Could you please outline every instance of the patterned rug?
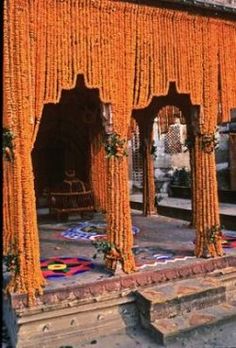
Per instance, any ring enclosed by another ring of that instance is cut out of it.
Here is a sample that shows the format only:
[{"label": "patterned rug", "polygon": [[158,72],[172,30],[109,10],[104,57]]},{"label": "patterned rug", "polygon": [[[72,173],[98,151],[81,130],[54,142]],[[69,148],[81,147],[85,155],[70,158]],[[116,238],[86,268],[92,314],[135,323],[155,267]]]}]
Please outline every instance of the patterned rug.
[{"label": "patterned rug", "polygon": [[[86,222],[81,222],[74,226],[59,234],[63,239],[76,240],[90,240],[92,241],[98,239],[106,239],[106,232],[107,224],[105,223],[99,223],[95,222],[85,221]],[[137,227],[132,225],[132,231],[135,236],[141,230]]]},{"label": "patterned rug", "polygon": [[230,231],[228,231],[223,233],[223,248],[236,248],[236,232]]},{"label": "patterned rug", "polygon": [[94,268],[94,265],[91,260],[84,258],[59,257],[53,257],[45,259],[41,259],[41,268],[44,278],[50,279],[63,278],[71,277],[72,276],[89,271]]},{"label": "patterned rug", "polygon": [[194,259],[195,257],[194,255],[193,257],[191,252],[187,252],[185,251],[176,253],[171,251],[166,251],[161,249],[157,247],[140,247],[138,246],[133,248],[133,252],[135,257],[135,262],[138,269],[142,269],[148,266],[156,266],[161,264],[165,264],[170,262],[183,261],[189,259]]}]

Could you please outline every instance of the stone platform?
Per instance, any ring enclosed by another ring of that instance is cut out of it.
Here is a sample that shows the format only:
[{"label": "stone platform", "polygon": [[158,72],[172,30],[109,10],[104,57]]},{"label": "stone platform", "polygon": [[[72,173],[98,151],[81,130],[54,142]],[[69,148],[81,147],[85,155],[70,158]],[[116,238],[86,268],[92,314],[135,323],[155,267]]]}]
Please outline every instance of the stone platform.
[{"label": "stone platform", "polygon": [[[163,194],[159,194],[162,198],[159,203],[158,208],[158,213],[159,215],[178,219],[182,219],[186,221],[191,221],[192,216],[191,205],[191,200],[189,199],[168,197]],[[236,204],[226,203],[219,203],[220,213],[220,217],[221,225],[227,229],[236,230]],[[142,194],[132,194],[131,197],[131,207],[134,209],[141,210],[143,209],[142,198]]]},{"label": "stone platform", "polygon": [[[225,257],[213,259],[198,259],[193,256],[194,243],[193,245],[194,231],[183,221],[157,216],[145,218],[137,211],[133,211],[132,219],[135,226],[139,227],[140,231],[134,238],[134,247],[143,249],[162,250],[164,254],[173,251],[177,254],[187,255],[186,259],[163,262],[152,265],[145,264],[135,272],[129,275],[112,276],[104,267],[102,257],[94,261],[95,267],[90,271],[67,278],[48,281],[43,295],[37,298],[36,306],[28,309],[26,296],[14,294],[10,297],[4,297],[4,316],[12,341],[12,346],[19,348],[57,348],[75,340],[79,344],[85,342],[88,337],[93,338],[123,329],[135,327],[140,321],[139,309],[137,305],[137,291],[150,287],[157,286],[190,278],[203,277],[214,271],[224,270],[229,267],[236,267],[236,249],[226,250]],[[45,217],[40,222],[41,257],[45,258],[56,256],[85,257],[91,258],[95,251],[91,241],[77,241],[60,239],[61,232],[66,228],[77,221],[77,217],[66,223],[57,223],[50,221]],[[92,221],[101,221],[102,216],[95,216]]]},{"label": "stone platform", "polygon": [[[135,327],[140,321],[140,312],[142,317],[142,311],[137,304],[137,290],[144,294],[148,287],[154,288],[158,293],[162,290],[166,297],[166,301],[174,302],[174,296],[168,300],[168,292],[165,288],[169,282],[171,289],[174,283],[182,282],[187,279],[188,284],[181,284],[182,291],[184,295],[191,285],[191,291],[195,293],[183,308],[191,308],[192,301],[198,301],[197,309],[206,304],[223,304],[226,297],[225,290],[225,284],[221,284],[216,280],[217,286],[208,281],[208,285],[202,286],[203,280],[207,281],[209,274],[214,271],[224,270],[230,267],[236,269],[236,256],[227,256],[220,259],[199,261],[160,270],[151,270],[102,280],[81,285],[77,285],[54,289],[45,289],[45,293],[37,299],[37,306],[27,309],[26,297],[22,295],[12,295],[11,298],[6,297],[4,301],[4,319],[9,331],[12,342],[12,347],[23,348],[57,348],[76,339],[77,344],[81,344],[87,341],[98,337],[117,332],[123,329]],[[163,344],[167,342],[166,337],[161,337]],[[156,320],[152,326],[159,325]],[[236,313],[232,311],[232,315],[234,318]],[[141,321],[142,325],[146,326],[145,322]],[[171,326],[166,322],[166,328]],[[236,276],[234,280],[234,290]],[[204,316],[204,313],[198,314]],[[159,341],[160,336],[157,335]]]}]

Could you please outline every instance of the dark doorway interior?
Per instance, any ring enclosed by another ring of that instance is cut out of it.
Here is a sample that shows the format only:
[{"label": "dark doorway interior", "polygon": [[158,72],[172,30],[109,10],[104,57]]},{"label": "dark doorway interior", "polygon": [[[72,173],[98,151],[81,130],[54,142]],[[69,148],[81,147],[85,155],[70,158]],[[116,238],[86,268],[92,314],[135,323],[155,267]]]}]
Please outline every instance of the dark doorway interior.
[{"label": "dark doorway interior", "polygon": [[59,104],[49,104],[45,105],[36,141],[32,153],[32,157],[35,180],[35,190],[36,194],[37,208],[47,207],[47,192],[58,185],[64,180],[66,171],[70,169],[75,169],[76,177],[83,181],[88,183],[90,178],[90,130],[96,121],[100,116],[100,104],[97,90],[90,90],[85,87],[82,79],[78,78],[77,84],[74,89],[67,91],[63,91]]}]

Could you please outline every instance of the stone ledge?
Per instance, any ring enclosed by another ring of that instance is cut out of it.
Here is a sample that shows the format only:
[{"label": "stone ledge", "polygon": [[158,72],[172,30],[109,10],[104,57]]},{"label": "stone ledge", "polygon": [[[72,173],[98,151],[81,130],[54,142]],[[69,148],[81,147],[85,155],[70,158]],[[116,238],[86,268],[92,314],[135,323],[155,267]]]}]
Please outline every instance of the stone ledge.
[{"label": "stone ledge", "polygon": [[29,311],[27,315],[19,316],[11,307],[9,301],[4,301],[4,318],[11,340],[11,347],[20,348],[57,348],[65,345],[74,346],[73,342],[76,340],[76,345],[84,343],[92,339],[132,327],[137,326],[139,319],[134,297],[129,296],[124,298],[108,299],[101,302],[87,304],[59,309],[56,307],[44,312],[33,313]]},{"label": "stone ledge", "polygon": [[176,338],[178,338],[178,342],[181,344],[182,339],[187,339],[191,336],[195,334],[199,335],[203,335],[206,331],[219,329],[221,325],[225,323],[234,322],[236,317],[236,307],[231,305],[228,303],[221,303],[214,306],[209,307],[192,311],[188,313],[184,313],[181,317],[177,316],[173,318],[163,319],[163,318],[150,323],[142,316],[142,321],[145,327],[150,329],[153,336],[157,338],[163,345],[167,346],[172,345],[176,343]]},{"label": "stone ledge", "polygon": [[[206,274],[215,270],[232,266],[236,266],[236,256],[224,256],[226,257],[204,260],[198,260],[188,265],[178,266],[174,268],[168,268],[157,270],[142,271],[128,275],[118,276],[81,285],[69,286],[63,289],[45,289],[44,294],[37,297],[37,301],[36,308],[42,308],[46,305],[52,306],[66,302],[68,307],[68,301],[80,301],[81,303],[97,300],[102,297],[114,292],[122,294],[123,293],[127,294],[138,288],[153,284],[154,285],[160,283],[177,279],[181,279]],[[12,294],[10,298],[12,309],[20,313],[27,309],[27,295]]]}]

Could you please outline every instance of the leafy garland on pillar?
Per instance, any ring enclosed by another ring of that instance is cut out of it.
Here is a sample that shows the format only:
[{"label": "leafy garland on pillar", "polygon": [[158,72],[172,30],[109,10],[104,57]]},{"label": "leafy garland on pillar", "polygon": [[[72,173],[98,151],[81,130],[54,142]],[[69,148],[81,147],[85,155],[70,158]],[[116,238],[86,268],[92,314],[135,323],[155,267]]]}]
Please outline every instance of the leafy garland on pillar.
[{"label": "leafy garland on pillar", "polygon": [[222,229],[220,225],[215,225],[213,226],[207,230],[207,234],[209,243],[214,243],[217,237],[217,235],[222,236],[222,232],[221,229]]},{"label": "leafy garland on pillar", "polygon": [[[202,150],[206,153],[212,153],[217,146],[218,145],[218,141],[215,133],[211,134],[199,134],[199,137],[201,137],[201,146]],[[185,141],[184,145],[186,148],[185,152],[189,150],[190,151],[194,146],[194,138],[187,138]]]},{"label": "leafy garland on pillar", "polygon": [[213,134],[205,134],[201,136],[202,138],[202,150],[206,153],[212,153],[216,147],[218,143],[215,133]]},{"label": "leafy garland on pillar", "polygon": [[113,271],[115,271],[117,266],[117,262],[122,260],[121,254],[122,255],[121,251],[116,247],[114,243],[110,243],[109,241],[101,240],[102,241],[97,240],[92,243],[96,249],[96,252],[93,257],[95,259],[97,256],[97,254],[102,253],[104,254],[104,260],[109,260],[110,269]]},{"label": "leafy garland on pillar", "polygon": [[7,272],[11,272],[9,273],[14,274],[16,275],[19,274],[20,269],[19,264],[19,257],[17,253],[16,242],[13,242],[11,245],[7,255],[4,257],[4,261],[6,266]]},{"label": "leafy garland on pillar", "polygon": [[3,154],[3,158],[8,161],[12,161],[14,159],[14,155],[13,148],[14,148],[13,143],[14,136],[12,132],[7,128],[3,128],[3,136],[2,140],[3,140],[2,148]]},{"label": "leafy garland on pillar", "polygon": [[121,138],[118,134],[114,132],[108,135],[105,143],[105,150],[107,155],[105,156],[108,158],[114,157],[119,158],[121,158],[125,156],[127,157],[128,155],[127,146],[127,142],[126,140]]}]

